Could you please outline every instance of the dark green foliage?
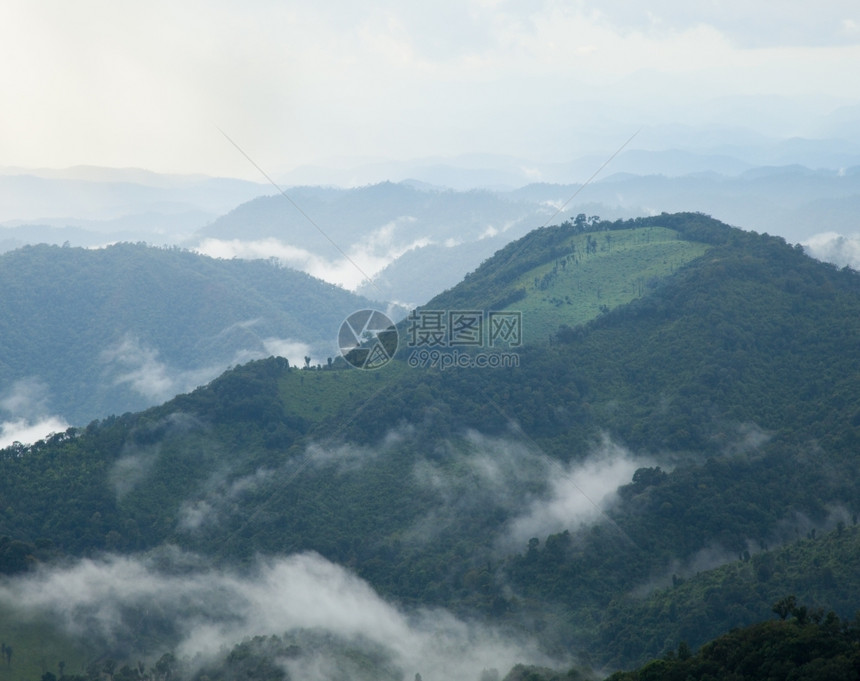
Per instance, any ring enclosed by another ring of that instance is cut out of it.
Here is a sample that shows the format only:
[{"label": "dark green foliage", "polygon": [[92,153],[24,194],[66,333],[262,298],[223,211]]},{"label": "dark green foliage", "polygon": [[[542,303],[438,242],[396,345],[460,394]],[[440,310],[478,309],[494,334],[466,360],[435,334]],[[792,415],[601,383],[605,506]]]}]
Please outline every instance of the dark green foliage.
[{"label": "dark green foliage", "polygon": [[[546,649],[562,654],[586,651],[597,666],[630,667],[685,640],[692,650],[720,632],[767,617],[773,604],[788,592],[813,605],[805,616],[813,626],[816,608],[838,611],[857,602],[860,586],[848,578],[857,561],[856,535],[846,519],[860,511],[856,462],[860,433],[860,276],[815,262],[779,239],[740,232],[696,213],[601,225],[611,231],[665,227],[711,247],[705,255],[660,281],[645,297],[561,333],[553,346],[519,348],[520,366],[512,369],[431,371],[410,368],[398,360],[377,372],[295,369],[274,358],[239,367],[200,389],[140,414],[109,418],[38,443],[0,452],[0,532],[29,544],[46,538],[68,554],[141,550],[173,541],[222,563],[247,563],[256,555],[312,550],[355,571],[384,595],[406,605],[439,605],[537,632]],[[507,557],[498,548],[508,525],[546,492],[550,482],[527,464],[539,457],[573,467],[607,438],[652,461],[638,470],[596,522],[551,530]],[[436,304],[470,307],[471,294],[487,296],[548,256],[574,226],[537,232],[499,254]],[[473,429],[488,437],[490,454],[502,460],[504,446],[517,446],[520,458],[515,489],[483,488],[471,462]],[[213,517],[193,525],[188,509],[213,508]],[[842,519],[841,530],[814,540],[810,532],[835,526]]]},{"label": "dark green foliage", "polygon": [[0,573],[5,574],[14,574],[27,571],[35,564],[36,560],[34,556],[36,552],[35,546],[25,542],[15,540],[11,540],[8,536],[0,536]]},{"label": "dark green foliage", "polygon": [[[60,550],[77,554],[106,549],[124,551],[146,549],[167,540],[176,532],[179,511],[183,501],[200,492],[213,476],[231,462],[235,476],[247,475],[268,463],[305,431],[305,422],[280,407],[279,376],[291,371],[281,359],[273,358],[241,366],[190,395],[181,396],[162,406],[135,415],[129,414],[94,422],[84,429],[72,429],[30,446],[11,448],[0,452],[3,479],[0,492],[6,503],[0,507],[0,533],[52,541]],[[238,462],[229,456],[235,449],[246,453]]]},{"label": "dark green foliage", "polygon": [[361,681],[400,681],[405,678],[404,674],[390,659],[388,653],[372,643],[361,639],[348,640],[311,631],[302,630],[286,636],[255,636],[235,645],[230,651],[200,668],[186,664],[182,661],[173,661],[174,674],[171,678],[175,681],[283,681],[305,677],[291,674],[288,668],[293,663],[300,670],[307,665],[312,670],[320,666],[323,671],[305,672],[312,676],[316,673],[328,674],[327,678],[355,679]]},{"label": "dark green foliage", "polygon": [[[860,529],[853,527],[841,531],[837,529],[819,538],[795,540],[780,548],[755,553],[710,570],[690,573],[691,567],[681,571],[685,576],[671,575],[672,586],[655,589],[644,598],[617,594],[604,612],[595,646],[613,666],[628,666],[659,654],[674,642],[684,641],[695,647],[734,627],[751,624],[775,614],[782,619],[795,615],[798,600],[809,604],[810,611],[833,610],[842,617],[849,618],[860,609],[860,578],[856,569],[860,558]],[[635,647],[640,651],[637,656],[630,656]],[[662,578],[668,583],[670,574]],[[786,593],[798,595],[786,597]]]},{"label": "dark green foliage", "polygon": [[293,644],[289,644],[272,635],[271,637],[257,637],[237,645],[233,649],[220,664],[210,665],[194,674],[194,680],[208,679],[215,681],[283,681],[290,678],[283,666],[283,660],[298,657],[301,648]]},{"label": "dark green foliage", "polygon": [[561,672],[541,667],[522,665],[517,665],[504,677],[503,681],[587,681],[598,677],[588,672],[574,668],[565,672]]},{"label": "dark green foliage", "polygon": [[860,673],[860,631],[856,626],[843,623],[832,613],[818,613],[814,622],[796,613],[791,621],[768,621],[735,630],[705,645],[691,657],[685,647],[679,646],[677,654],[671,651],[661,659],[652,660],[636,671],[612,674],[607,681],[676,681],[722,679],[760,681],[788,679],[803,681],[823,681],[856,679]]},{"label": "dark green foliage", "polygon": [[[373,304],[342,289],[268,261],[218,260],[177,249],[160,249],[142,245],[122,244],[95,250],[32,245],[0,256],[0,399],[13,388],[14,381],[25,380],[39,387],[32,399],[45,402],[40,406],[77,425],[108,415],[143,408],[194,387],[235,362],[237,357],[266,356],[265,339],[291,339],[315,346],[330,345],[346,315]],[[192,383],[197,374],[205,374],[207,379]],[[169,391],[170,380],[177,386],[174,392]]]}]

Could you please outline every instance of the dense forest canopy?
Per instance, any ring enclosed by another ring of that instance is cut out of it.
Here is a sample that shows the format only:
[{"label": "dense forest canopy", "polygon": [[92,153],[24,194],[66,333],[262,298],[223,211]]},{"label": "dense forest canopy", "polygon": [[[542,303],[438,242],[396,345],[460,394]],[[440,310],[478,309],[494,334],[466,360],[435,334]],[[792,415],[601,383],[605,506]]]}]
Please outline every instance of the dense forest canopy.
[{"label": "dense forest canopy", "polygon": [[269,261],[218,260],[175,248],[160,248],[124,243],[101,249],[30,246],[0,255],[0,386],[0,410],[15,412],[15,405],[30,413],[8,413],[8,418],[59,415],[75,426],[112,414],[142,409],[204,384],[229,367],[252,359],[292,351],[294,359],[310,353],[317,362],[336,351],[333,339],[345,315],[373,304],[340,288]]},{"label": "dense forest canopy", "polygon": [[[772,604],[787,594],[834,617],[763,625],[746,635],[817,639],[825,627],[840,631],[847,651],[855,631],[842,625],[860,608],[857,461],[860,437],[860,274],[818,263],[778,238],[742,232],[699,214],[678,214],[614,223],[567,224],[539,230],[508,246],[427,307],[479,307],[526,274],[532,283],[512,306],[546,294],[528,273],[567,256],[558,248],[590,238],[608,247],[601,260],[616,269],[605,236],[671,232],[700,250],[630,299],[572,326],[562,319],[551,338],[518,347],[519,366],[495,369],[415,370],[402,355],[378,371],[349,370],[342,362],[304,370],[276,357],[244,363],[197,390],[140,413],[118,414],[0,454],[0,569],[25,581],[36,566],[106,555],[142,556],[174,545],[223,570],[253,570],[260,556],[312,555],[347,568],[377,593],[410,613],[432,607],[536,640],[542,653],[555,661],[579,659],[578,672],[632,668],[673,649],[676,661],[650,668],[691,670],[701,645],[730,629],[767,619]],[[270,647],[275,658],[303,645],[277,631],[259,633],[279,637],[246,643],[245,653]]]}]

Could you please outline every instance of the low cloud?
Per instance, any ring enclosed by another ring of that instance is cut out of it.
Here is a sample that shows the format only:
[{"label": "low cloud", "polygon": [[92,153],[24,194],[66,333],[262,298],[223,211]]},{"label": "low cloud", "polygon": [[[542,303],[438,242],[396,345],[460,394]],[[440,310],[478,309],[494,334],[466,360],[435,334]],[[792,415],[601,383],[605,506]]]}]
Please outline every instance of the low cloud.
[{"label": "low cloud", "polygon": [[32,422],[26,419],[18,419],[0,424],[0,448],[7,447],[16,442],[23,444],[31,444],[45,438],[51,434],[66,431],[70,425],[63,419],[59,417],[49,417]]},{"label": "low cloud", "polygon": [[0,397],[0,410],[12,414],[43,414],[47,410],[48,394],[48,386],[42,381],[34,377],[16,380]]},{"label": "low cloud", "polygon": [[[815,521],[805,513],[795,510],[777,522],[766,539],[756,538],[746,538],[744,553],[753,556],[764,551],[776,551],[785,546],[807,537],[811,537],[818,533],[827,533],[837,528],[840,524],[844,527],[853,523],[854,515],[850,509],[841,505],[826,505],[826,516]],[[638,598],[644,597],[656,589],[666,587],[673,583],[675,577],[688,578],[742,559],[744,554],[730,550],[718,542],[712,542],[685,558],[673,558],[647,581],[634,588],[631,593]]]},{"label": "low cloud", "polygon": [[65,431],[70,426],[61,416],[51,414],[49,407],[49,393],[47,385],[36,377],[17,380],[4,392],[0,395],[0,410],[6,418],[0,424],[0,448],[19,442],[23,444],[31,444],[53,433]]},{"label": "low cloud", "polygon": [[261,467],[252,473],[234,477],[231,471],[226,468],[211,476],[200,495],[182,502],[178,517],[178,530],[189,533],[216,527],[244,504],[248,504],[248,497],[257,494],[272,494],[275,487],[284,487],[306,470],[325,469],[325,475],[343,475],[357,472],[369,461],[413,438],[415,429],[409,425],[391,429],[376,445],[366,446],[343,442],[329,443],[313,442],[307,445],[302,456],[286,458],[277,468]]},{"label": "low cloud", "polygon": [[606,438],[582,461],[563,463],[544,454],[530,442],[509,438],[489,437],[475,431],[437,445],[432,452],[424,451],[413,427],[405,426],[389,430],[384,437],[371,445],[338,442],[309,444],[301,457],[291,457],[276,469],[262,468],[252,474],[234,478],[225,470],[212,477],[201,494],[184,502],[180,510],[178,528],[186,533],[215,527],[242,505],[241,496],[268,492],[275,480],[280,486],[309,469],[323,469],[328,476],[353,475],[382,456],[415,456],[411,471],[413,483],[426,494],[420,517],[399,538],[419,546],[436,540],[453,527],[461,525],[465,516],[476,524],[487,523],[487,549],[504,553],[523,550],[531,537],[544,538],[550,534],[601,521],[601,516],[614,500],[617,487],[629,483],[636,469],[654,464],[650,459],[637,456]]},{"label": "low cloud", "polygon": [[147,447],[124,447],[122,455],[115,462],[109,472],[108,479],[119,501],[139,484],[145,480],[156,463],[161,450],[160,444]]},{"label": "low cloud", "polygon": [[[286,357],[293,365],[302,365],[304,356],[313,356],[312,349],[307,343],[287,338],[268,337],[256,339],[254,346],[236,351],[230,361],[187,370],[178,370],[162,360],[157,349],[148,346],[132,335],[126,335],[122,340],[103,351],[100,355],[109,379],[116,385],[125,385],[151,403],[160,403],[182,393],[188,392],[207,383],[222,373],[231,365],[236,365],[274,355]],[[224,334],[235,328],[252,326],[256,320],[232,325],[218,335]]]},{"label": "low cloud", "polygon": [[266,354],[287,358],[292,365],[299,366],[304,366],[304,356],[312,356],[312,349],[308,344],[290,339],[283,339],[271,337],[263,340],[263,344]]},{"label": "low cloud", "polygon": [[433,243],[429,238],[408,236],[398,237],[400,225],[413,223],[415,218],[403,217],[377,228],[357,243],[348,246],[344,244],[345,257],[329,259],[300,247],[292,245],[274,237],[252,240],[206,238],[194,250],[199,253],[212,257],[226,259],[276,259],[286,266],[303,271],[312,276],[354,291],[368,278],[372,278],[387,266],[406,252]]},{"label": "low cloud", "polygon": [[[108,471],[108,480],[117,498],[121,499],[147,478],[161,455],[161,439],[174,435],[206,428],[195,416],[182,413],[174,413],[145,427],[158,441],[151,444],[141,445],[135,442],[133,437],[123,445],[120,455]],[[133,436],[140,431],[133,431]]]},{"label": "low cloud", "polygon": [[544,538],[548,535],[597,521],[615,499],[615,494],[618,487],[629,482],[637,469],[652,463],[634,456],[624,448],[607,439],[584,461],[563,464],[556,461],[549,462],[547,468],[547,493],[531,502],[526,511],[509,523],[509,538],[518,546],[522,546],[532,537]]},{"label": "low cloud", "polygon": [[[403,611],[381,598],[368,584],[343,568],[312,553],[259,561],[246,573],[203,567],[194,556],[168,551],[157,557],[129,557],[109,556],[96,560],[88,559],[60,569],[45,569],[33,575],[0,581],[0,604],[16,609],[19,616],[47,616],[71,634],[134,654],[133,643],[139,626],[159,631],[183,659],[210,660],[248,637],[314,630],[358,646],[366,645],[385,652],[407,679],[420,672],[424,678],[478,680],[485,668],[507,669],[517,662],[547,663],[531,642],[515,641],[497,630],[465,622],[442,610]],[[320,666],[298,660],[308,671]]]},{"label": "low cloud", "polygon": [[812,257],[822,261],[831,263],[841,267],[847,266],[856,270],[860,270],[860,234],[845,235],[834,232],[826,232],[814,235],[801,244],[806,253]]},{"label": "low cloud", "polygon": [[137,338],[127,335],[122,341],[102,352],[102,359],[107,365],[115,367],[118,371],[113,383],[118,385],[125,384],[148,400],[161,401],[171,398],[178,393],[176,379],[166,364],[160,361],[158,350],[144,346]]},{"label": "low cloud", "polygon": [[178,529],[188,532],[193,532],[203,528],[215,526],[240,502],[242,497],[255,493],[266,486],[272,479],[275,473],[272,469],[260,468],[252,474],[229,480],[225,475],[214,476],[208,483],[206,493],[200,498],[184,501],[179,509],[178,520]]},{"label": "low cloud", "polygon": [[450,522],[455,522],[460,515],[474,507],[494,506],[513,511],[522,507],[524,497],[540,492],[544,488],[551,460],[529,444],[513,439],[489,437],[471,430],[462,441],[450,441],[441,446],[448,450],[434,460],[422,459],[415,464],[413,475],[420,486],[434,491],[442,501],[440,512],[450,513]]},{"label": "low cloud", "polygon": [[772,434],[752,422],[744,422],[742,423],[725,423],[713,437],[714,442],[718,443],[724,456],[739,458],[749,458],[761,453],[762,447],[771,440]]},{"label": "low cloud", "polygon": [[542,537],[597,521],[612,502],[617,488],[629,482],[636,469],[652,464],[649,459],[638,457],[606,438],[585,460],[563,463],[544,454],[533,444],[515,438],[493,438],[471,431],[463,441],[446,443],[448,450],[439,460],[420,459],[412,471],[419,485],[436,493],[441,501],[436,509],[414,528],[410,536],[414,540],[427,540],[461,519],[464,514],[472,515],[492,509],[502,510],[509,520],[497,538],[498,548],[504,552],[522,550],[531,537]]},{"label": "low cloud", "polygon": [[328,443],[312,442],[306,448],[305,452],[304,465],[311,465],[317,467],[332,467],[338,472],[354,471],[362,466],[366,462],[398,446],[414,441],[416,433],[415,428],[410,425],[404,425],[389,429],[386,433],[378,442],[371,446],[366,446],[342,442]]}]

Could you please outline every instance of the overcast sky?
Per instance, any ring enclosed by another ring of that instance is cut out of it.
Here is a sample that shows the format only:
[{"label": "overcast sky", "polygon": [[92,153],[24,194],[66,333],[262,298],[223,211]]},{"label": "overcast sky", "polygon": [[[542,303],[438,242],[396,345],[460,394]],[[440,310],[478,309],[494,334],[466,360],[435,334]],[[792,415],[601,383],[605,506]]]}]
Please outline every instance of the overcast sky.
[{"label": "overcast sky", "polygon": [[217,130],[221,127],[265,169],[276,174],[307,163],[334,163],[333,158],[397,159],[470,153],[508,154],[539,161],[566,160],[588,153],[610,153],[638,129],[671,125],[746,127],[773,136],[825,135],[834,109],[860,104],[860,4],[855,0],[706,0],[658,0],[647,3],[472,0],[326,2],[150,0],[145,2],[5,0],[0,5],[0,166],[57,167],[86,164],[261,178]]}]

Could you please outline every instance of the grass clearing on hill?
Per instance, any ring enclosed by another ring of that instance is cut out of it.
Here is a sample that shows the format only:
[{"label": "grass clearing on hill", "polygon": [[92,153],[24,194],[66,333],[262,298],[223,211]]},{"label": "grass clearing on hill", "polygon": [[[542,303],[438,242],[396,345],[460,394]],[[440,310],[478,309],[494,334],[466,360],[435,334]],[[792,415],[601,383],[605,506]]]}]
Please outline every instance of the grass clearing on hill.
[{"label": "grass clearing on hill", "polygon": [[569,254],[546,263],[523,274],[511,285],[511,290],[523,289],[527,295],[504,308],[522,311],[524,340],[529,343],[547,342],[562,324],[572,327],[583,324],[605,312],[645,295],[662,279],[672,274],[679,268],[708,251],[709,245],[681,239],[676,231],[658,227],[588,233],[573,236],[563,247]]},{"label": "grass clearing on hill", "polygon": [[0,681],[35,681],[42,678],[43,674],[50,672],[59,678],[61,661],[66,675],[83,674],[89,661],[88,653],[79,642],[74,642],[47,621],[22,617],[21,613],[0,604],[0,642],[12,649],[11,661],[4,656],[0,661]]}]

